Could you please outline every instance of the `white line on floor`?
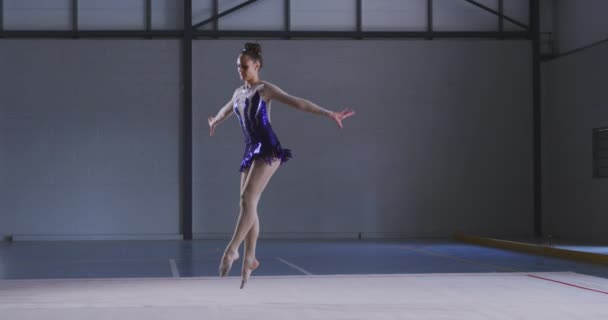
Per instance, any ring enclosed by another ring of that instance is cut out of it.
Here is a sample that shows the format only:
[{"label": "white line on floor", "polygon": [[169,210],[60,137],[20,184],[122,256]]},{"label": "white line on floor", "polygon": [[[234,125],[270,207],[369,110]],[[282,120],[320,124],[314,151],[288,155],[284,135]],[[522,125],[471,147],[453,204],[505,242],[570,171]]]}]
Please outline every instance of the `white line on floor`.
[{"label": "white line on floor", "polygon": [[310,272],[298,266],[283,259],[279,257],[276,258],[276,259],[285,264],[303,273],[304,274],[309,275],[313,275]]},{"label": "white line on floor", "polygon": [[170,259],[169,261],[173,277],[174,278],[179,278],[180,276],[179,271],[175,262],[174,259]]}]

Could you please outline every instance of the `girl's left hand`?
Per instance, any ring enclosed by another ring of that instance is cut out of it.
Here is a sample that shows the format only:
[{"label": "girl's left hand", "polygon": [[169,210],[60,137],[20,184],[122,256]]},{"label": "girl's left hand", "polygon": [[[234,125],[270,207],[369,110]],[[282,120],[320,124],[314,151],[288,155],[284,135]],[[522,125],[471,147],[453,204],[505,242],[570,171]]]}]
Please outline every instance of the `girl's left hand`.
[{"label": "girl's left hand", "polygon": [[214,117],[209,117],[208,120],[209,125],[210,129],[210,136],[213,136],[215,128],[216,128],[217,124]]},{"label": "girl's left hand", "polygon": [[340,128],[343,128],[342,121],[342,120],[355,114],[355,111],[351,109],[347,108],[346,108],[339,112],[331,112],[330,117],[335,121],[336,121]]}]

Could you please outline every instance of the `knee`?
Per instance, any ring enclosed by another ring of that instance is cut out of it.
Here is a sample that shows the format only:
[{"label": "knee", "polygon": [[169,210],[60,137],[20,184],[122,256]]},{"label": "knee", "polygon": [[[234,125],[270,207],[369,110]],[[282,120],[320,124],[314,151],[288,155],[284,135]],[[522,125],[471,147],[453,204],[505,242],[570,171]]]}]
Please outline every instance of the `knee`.
[{"label": "knee", "polygon": [[249,192],[242,192],[240,198],[240,205],[242,209],[247,210],[255,208],[256,204],[255,197]]}]

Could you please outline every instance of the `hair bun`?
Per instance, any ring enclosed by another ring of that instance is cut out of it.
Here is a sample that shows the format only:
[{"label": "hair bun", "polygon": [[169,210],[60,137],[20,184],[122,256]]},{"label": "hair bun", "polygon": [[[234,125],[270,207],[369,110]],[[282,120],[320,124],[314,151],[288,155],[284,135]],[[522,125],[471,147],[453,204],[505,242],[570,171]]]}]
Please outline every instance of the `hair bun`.
[{"label": "hair bun", "polygon": [[260,44],[256,43],[246,43],[244,49],[244,51],[249,51],[253,52],[258,55],[259,55],[262,53],[262,49]]}]

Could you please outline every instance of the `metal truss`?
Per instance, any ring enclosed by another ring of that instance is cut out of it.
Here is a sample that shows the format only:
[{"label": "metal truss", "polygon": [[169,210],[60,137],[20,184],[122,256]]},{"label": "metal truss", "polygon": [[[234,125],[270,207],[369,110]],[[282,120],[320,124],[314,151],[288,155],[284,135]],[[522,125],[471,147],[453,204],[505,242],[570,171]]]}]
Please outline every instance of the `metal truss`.
[{"label": "metal truss", "polygon": [[[259,1],[260,0],[249,0],[222,12],[217,12],[218,0],[214,0],[215,11],[213,16],[193,25],[195,38],[251,38],[255,37],[266,38],[349,38],[357,39],[372,38],[412,38],[423,39],[446,38],[479,38],[530,39],[529,29],[527,25],[503,14],[503,0],[499,0],[499,12],[472,0],[462,0],[498,17],[498,30],[494,32],[461,31],[447,32],[441,32],[433,31],[432,25],[433,15],[433,0],[427,0],[427,30],[423,32],[393,32],[389,31],[373,32],[362,31],[362,0],[356,0],[356,31],[291,31],[291,18],[290,14],[291,0],[284,0],[285,18],[284,30],[278,31],[256,31],[236,30],[224,31],[218,30],[217,25],[218,20],[223,17]],[[522,28],[524,31],[504,31],[502,20],[506,20]],[[214,22],[214,30],[202,30],[198,28]]]},{"label": "metal truss", "polygon": [[[178,30],[152,30],[152,5],[151,0],[144,0],[145,30],[118,30],[114,31],[102,30],[85,31],[78,28],[78,0],[71,0],[71,30],[55,31],[40,31],[32,30],[22,31],[4,30],[3,0],[0,0],[0,38],[151,38],[183,38],[186,30],[191,28],[194,39],[203,38],[277,38],[281,39],[300,38],[371,39],[383,38],[394,39],[425,39],[458,38],[518,39],[532,39],[529,26],[504,14],[503,9],[503,0],[499,0],[499,7],[497,11],[473,0],[462,0],[487,12],[497,17],[497,31],[433,31],[433,0],[427,0],[427,30],[420,32],[381,31],[377,32],[363,31],[362,24],[362,0],[356,0],[356,31],[292,31],[290,10],[291,6],[291,0],[284,0],[284,30],[251,31],[245,30],[218,30],[218,20],[262,0],[249,0],[219,13],[219,0],[213,0],[213,15],[209,18]],[[522,31],[504,31],[504,20],[522,28]],[[200,30],[200,27],[213,23],[213,30]],[[184,0],[185,7],[192,0]],[[184,16],[184,21],[189,19]]]}]

